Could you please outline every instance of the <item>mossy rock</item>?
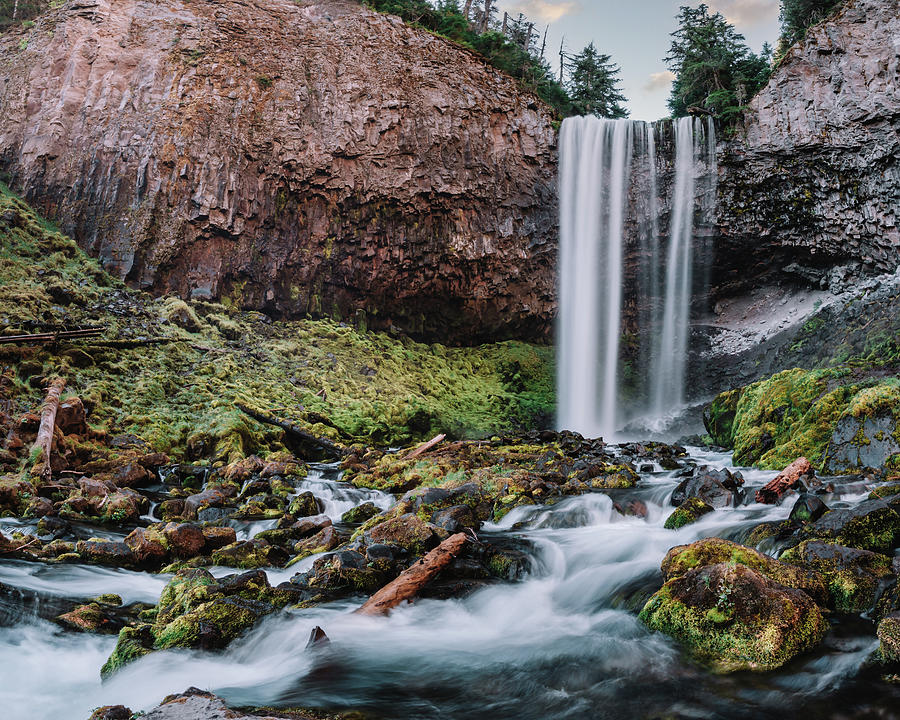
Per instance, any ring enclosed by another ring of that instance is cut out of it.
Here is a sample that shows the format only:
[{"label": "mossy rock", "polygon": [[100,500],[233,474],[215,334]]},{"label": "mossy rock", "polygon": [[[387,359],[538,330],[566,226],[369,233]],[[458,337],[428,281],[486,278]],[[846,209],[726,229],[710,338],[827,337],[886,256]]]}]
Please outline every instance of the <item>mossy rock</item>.
[{"label": "mossy rock", "polygon": [[825,539],[834,540],[837,544],[874,552],[887,553],[897,546],[900,535],[900,514],[885,501],[877,499],[867,500],[852,508],[832,510],[826,513],[814,523],[805,525],[799,532],[801,539]]},{"label": "mossy rock", "polygon": [[720,674],[744,670],[765,671],[777,669],[797,655],[818,645],[827,633],[828,624],[814,601],[803,591],[785,587],[742,564],[720,563],[694,569],[670,580],[646,604],[638,616],[650,629],[665,633],[676,639],[695,660]]},{"label": "mossy rock", "polygon": [[841,613],[859,613],[870,609],[874,604],[883,582],[892,577],[891,559],[886,556],[864,550],[813,540],[809,540],[785,551],[780,558],[784,563],[788,563],[820,573],[827,584],[830,607]]},{"label": "mossy rock", "polygon": [[360,524],[368,520],[378,514],[381,510],[372,502],[366,502],[362,504],[354,507],[342,514],[341,518],[341,522],[349,524]]},{"label": "mossy rock", "polygon": [[152,652],[153,637],[150,624],[143,624],[133,627],[126,627],[120,630],[115,648],[110,656],[101,669],[100,673],[102,678],[107,678],[127,664]]},{"label": "mossy rock", "polygon": [[893,665],[900,666],[900,613],[894,613],[883,618],[878,624],[877,633],[880,643],[879,647],[876,654],[879,660],[884,663]]},{"label": "mossy rock", "polygon": [[664,526],[666,529],[675,530],[679,529],[698,520],[704,515],[714,511],[714,508],[699,498],[695,497],[690,497],[682,505],[675,509],[666,520]]},{"label": "mossy rock", "polygon": [[734,447],[734,425],[737,413],[737,409],[743,390],[739,389],[720,393],[705,410],[703,416],[704,425],[713,443],[719,446],[730,449]]},{"label": "mossy rock", "polygon": [[406,513],[374,526],[365,533],[369,542],[396,545],[405,549],[414,555],[421,555],[431,549],[438,544],[439,540],[435,527],[421,519],[413,513]]},{"label": "mossy rock", "polygon": [[707,538],[690,544],[673,547],[668,552],[660,566],[666,581],[682,575],[691,570],[709,565],[724,563],[743,565],[786,587],[802,590],[819,602],[824,602],[828,598],[823,578],[813,569],[804,569],[788,563],[779,561],[753,549],[721,538]]}]

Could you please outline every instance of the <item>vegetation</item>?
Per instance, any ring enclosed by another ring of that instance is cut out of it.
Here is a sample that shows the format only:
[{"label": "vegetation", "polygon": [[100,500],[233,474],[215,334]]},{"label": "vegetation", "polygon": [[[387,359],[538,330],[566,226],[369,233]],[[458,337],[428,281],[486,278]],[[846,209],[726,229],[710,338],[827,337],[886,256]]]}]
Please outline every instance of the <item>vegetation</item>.
[{"label": "vegetation", "polygon": [[[620,105],[626,100],[620,91],[618,78],[619,68],[612,63],[609,56],[598,53],[593,43],[573,57],[562,52],[560,74],[556,74],[546,59],[545,35],[542,42],[534,24],[521,13],[515,18],[505,15],[502,22],[498,22],[493,0],[484,3],[468,0],[462,8],[457,0],[438,0],[434,4],[426,0],[363,0],[377,11],[398,15],[407,22],[447,38],[482,55],[489,63],[517,79],[524,90],[533,92],[555,109],[560,116],[565,117],[574,114],[594,114],[606,117],[624,117],[628,114]],[[567,69],[571,73],[567,83],[564,76]]]},{"label": "vegetation", "polygon": [[17,25],[27,23],[50,7],[60,4],[59,0],[0,0],[0,32]]},{"label": "vegetation", "polygon": [[668,105],[675,117],[687,115],[694,108],[713,113],[726,121],[734,121],[741,113],[745,104],[767,81],[770,73],[772,50],[767,44],[760,55],[753,53],[746,44],[742,35],[718,12],[711,14],[707,5],[701,3],[698,7],[682,6],[677,17],[678,29],[672,34],[673,40],[665,61],[675,77]]},{"label": "vegetation", "polygon": [[0,375],[6,397],[17,401],[21,410],[36,406],[42,395],[41,378],[52,373],[67,376],[70,390],[84,400],[96,430],[141,436],[156,450],[192,457],[216,456],[223,460],[278,448],[281,431],[252,420],[234,405],[238,402],[291,421],[315,435],[349,443],[401,444],[443,432],[455,437],[475,437],[548,423],[554,408],[552,349],[513,341],[466,349],[427,345],[381,333],[363,332],[333,321],[274,322],[257,312],[233,312],[216,303],[188,302],[172,297],[159,299],[128,289],[0,184],[0,324],[7,334],[98,325],[105,328],[102,338],[51,346],[0,346]]},{"label": "vegetation", "polygon": [[592,42],[583,51],[572,58],[569,91],[575,113],[582,115],[594,115],[610,118],[626,118],[629,112],[620,104],[627,100],[620,90],[620,68],[612,62],[609,55],[599,53]]},{"label": "vegetation", "polygon": [[790,46],[803,38],[808,28],[821,21],[842,4],[842,0],[782,0],[780,19],[781,23],[781,36],[779,40],[779,56],[783,55]]}]

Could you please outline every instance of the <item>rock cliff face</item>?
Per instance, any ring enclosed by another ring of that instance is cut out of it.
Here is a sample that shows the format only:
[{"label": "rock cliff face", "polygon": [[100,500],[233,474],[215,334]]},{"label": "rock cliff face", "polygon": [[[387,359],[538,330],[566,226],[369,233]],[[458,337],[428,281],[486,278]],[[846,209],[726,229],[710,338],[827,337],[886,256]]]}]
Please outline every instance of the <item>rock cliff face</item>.
[{"label": "rock cliff face", "polygon": [[0,172],[86,248],[132,284],[152,291],[215,299],[284,316],[337,315],[345,319],[364,316],[370,326],[397,326],[415,335],[467,342],[511,336],[546,337],[555,304],[556,140],[550,112],[508,78],[463,49],[347,0],[73,0],[37,19],[34,28],[0,37]]},{"label": "rock cliff face", "polygon": [[719,186],[720,257],[720,278],[732,271],[735,275],[783,261],[823,267],[851,259],[874,271],[892,272],[900,261],[900,14],[896,0],[850,0],[833,19],[811,29],[803,42],[793,47],[762,91],[751,102],[743,131],[725,146],[720,160],[722,176]]}]

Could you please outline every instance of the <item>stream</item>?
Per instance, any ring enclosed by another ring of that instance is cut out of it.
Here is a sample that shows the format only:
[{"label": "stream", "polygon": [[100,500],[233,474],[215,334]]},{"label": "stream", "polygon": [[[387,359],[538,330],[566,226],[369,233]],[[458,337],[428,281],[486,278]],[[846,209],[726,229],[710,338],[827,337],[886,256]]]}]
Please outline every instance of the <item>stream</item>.
[{"label": "stream", "polygon": [[[351,614],[362,598],[302,610],[288,609],[269,617],[222,653],[181,650],[157,652],[130,665],[101,685],[99,670],[115,645],[116,637],[67,632],[44,619],[40,606],[56,598],[87,599],[101,593],[118,592],[125,602],[156,602],[169,576],[77,565],[48,565],[7,560],[0,562],[0,586],[5,586],[0,615],[0,662],[4,669],[0,692],[1,717],[11,720],[85,720],[97,705],[124,704],[136,711],[152,709],[166,695],[194,686],[212,691],[236,706],[306,706],[369,711],[386,718],[647,718],[660,716],[697,718],[790,717],[802,710],[811,717],[843,717],[840,710],[865,702],[896,703],[893,686],[864,682],[864,661],[878,644],[865,620],[837,621],[823,646],[775,673],[714,676],[692,665],[668,637],[648,632],[635,616],[644,598],[661,584],[660,563],[669,548],[711,536],[739,539],[742,532],[764,521],[787,519],[791,506],[746,505],[718,510],[677,531],[664,530],[669,496],[679,481],[675,471],[643,472],[637,491],[628,492],[648,505],[647,518],[625,517],[616,512],[610,495],[598,493],[566,499],[556,505],[516,508],[499,523],[484,525],[479,537],[518,537],[533,556],[533,571],[520,582],[491,585],[460,600],[422,600],[380,619]],[[342,485],[326,467],[299,485],[322,498],[331,517],[369,499],[384,507],[391,496]],[[730,468],[730,456],[691,448],[690,455],[700,464]],[[749,497],[776,473],[741,468]],[[316,624],[325,629],[332,643],[306,651],[307,638]],[[863,500],[868,493],[824,497],[830,508],[850,506]],[[273,585],[312,565],[313,557],[296,567],[268,572]]]}]

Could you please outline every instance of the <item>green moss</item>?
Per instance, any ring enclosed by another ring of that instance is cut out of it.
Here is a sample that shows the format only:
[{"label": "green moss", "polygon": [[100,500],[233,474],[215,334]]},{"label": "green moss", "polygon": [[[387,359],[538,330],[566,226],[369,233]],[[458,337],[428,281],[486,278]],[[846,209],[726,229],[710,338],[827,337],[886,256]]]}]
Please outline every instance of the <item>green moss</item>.
[{"label": "green moss", "polygon": [[[91,408],[91,423],[101,431],[136,434],[157,450],[176,456],[212,456],[227,462],[252,453],[263,455],[282,448],[283,431],[254,421],[235,407],[237,402],[280,416],[316,435],[348,443],[402,445],[446,432],[454,437],[482,437],[545,423],[555,410],[552,348],[511,341],[476,347],[455,348],[422,344],[376,332],[363,332],[331,320],[274,322],[259,313],[238,311],[239,302],[227,306],[172,298],[156,300],[122,285],[4,187],[0,185],[0,217],[15,217],[14,222],[0,221],[0,323],[9,334],[53,327],[105,326],[102,338],[78,343],[77,362],[71,346],[3,349],[4,357],[28,375],[15,377],[13,392],[31,407],[40,402],[40,391],[28,383],[29,377],[65,373],[71,387]],[[161,337],[171,342],[140,345],[139,339]],[[232,284],[232,294],[242,293],[240,282]]]},{"label": "green moss", "polygon": [[699,498],[695,497],[690,497],[669,516],[664,525],[665,529],[675,530],[697,521],[701,516],[714,511],[712,507]]},{"label": "green moss", "polygon": [[846,417],[861,419],[889,412],[900,418],[900,379],[884,378],[853,383],[846,369],[830,369],[810,370],[794,369],[785,371],[736,391],[722,394],[715,399],[706,412],[707,426],[714,438],[726,447],[733,447],[735,463],[771,469],[782,469],[798,457],[805,455],[815,467],[823,467],[831,439],[838,421]]},{"label": "green moss", "polygon": [[101,677],[107,678],[125,665],[150,653],[151,649],[144,644],[149,642],[149,625],[135,627],[125,627],[120,631],[116,645],[111,655],[101,668]]}]

